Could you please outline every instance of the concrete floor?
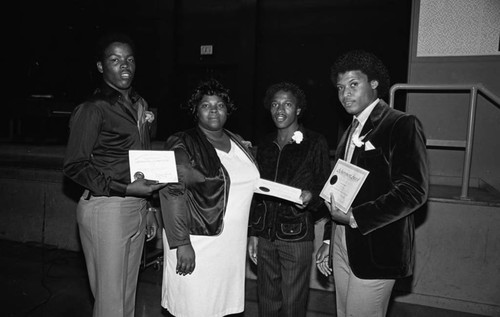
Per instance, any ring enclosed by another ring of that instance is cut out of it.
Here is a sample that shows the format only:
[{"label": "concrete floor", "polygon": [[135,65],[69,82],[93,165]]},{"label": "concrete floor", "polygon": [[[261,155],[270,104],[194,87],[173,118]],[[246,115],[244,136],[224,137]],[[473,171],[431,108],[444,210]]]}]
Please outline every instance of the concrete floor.
[{"label": "concrete floor", "polygon": [[[4,240],[0,240],[0,297],[3,303],[0,307],[0,315],[8,317],[90,317],[92,310],[92,299],[88,284],[82,253],[69,251],[53,248],[41,248],[40,244],[21,243]],[[137,295],[136,317],[163,317],[160,304],[161,290],[161,270],[152,265],[141,270]],[[473,317],[477,315],[409,304],[395,302],[391,304],[389,317]],[[335,316],[334,294],[330,292],[311,290],[307,317],[318,317]],[[257,316],[257,296],[255,280],[247,280],[245,316],[250,317]]]}]

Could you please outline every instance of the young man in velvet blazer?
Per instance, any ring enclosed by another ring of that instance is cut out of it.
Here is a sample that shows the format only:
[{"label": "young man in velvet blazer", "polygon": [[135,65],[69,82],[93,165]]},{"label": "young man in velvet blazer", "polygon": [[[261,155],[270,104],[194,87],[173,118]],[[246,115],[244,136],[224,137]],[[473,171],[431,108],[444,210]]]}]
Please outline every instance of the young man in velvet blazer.
[{"label": "young man in velvet blazer", "polygon": [[[415,229],[413,213],[426,202],[428,191],[428,169],[426,149],[426,140],[421,123],[415,116],[390,108],[380,97],[387,93],[389,86],[389,76],[383,63],[373,54],[363,51],[351,51],[339,57],[332,68],[331,78],[338,91],[338,97],[346,112],[353,115],[353,122],[341,139],[337,148],[336,159],[343,159],[370,172],[347,214],[336,208],[334,198],[326,202],[336,226],[331,249],[325,242],[317,252],[317,267],[325,276],[334,273],[337,307],[337,316],[385,316],[395,280],[412,275],[415,255],[414,242]],[[327,259],[332,249],[333,267],[329,267]],[[331,226],[325,229],[325,236],[330,238]]]}]

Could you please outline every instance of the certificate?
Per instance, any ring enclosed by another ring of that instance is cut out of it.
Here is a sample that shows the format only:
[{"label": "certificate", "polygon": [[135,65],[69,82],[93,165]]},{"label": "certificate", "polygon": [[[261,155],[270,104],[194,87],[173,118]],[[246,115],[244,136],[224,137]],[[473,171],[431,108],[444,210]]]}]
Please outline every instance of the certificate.
[{"label": "certificate", "polygon": [[327,201],[330,201],[330,194],[333,193],[336,207],[345,213],[347,213],[366,178],[370,172],[357,166],[340,159],[339,158],[332,172],[320,193],[320,197]]},{"label": "certificate", "polygon": [[256,193],[272,196],[290,201],[298,204],[302,204],[302,200],[300,197],[302,190],[294,187],[289,186],[263,179],[259,179],[255,190],[253,191]]},{"label": "certificate", "polygon": [[178,182],[177,172],[174,151],[137,150],[129,150],[129,154],[130,176],[132,181],[141,178],[157,181],[160,183],[171,183]]}]

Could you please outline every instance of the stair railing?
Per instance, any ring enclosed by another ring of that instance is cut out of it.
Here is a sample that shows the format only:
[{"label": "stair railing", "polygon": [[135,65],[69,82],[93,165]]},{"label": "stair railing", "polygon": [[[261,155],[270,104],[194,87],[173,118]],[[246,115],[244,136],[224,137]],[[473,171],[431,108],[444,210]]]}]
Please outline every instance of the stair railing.
[{"label": "stair railing", "polygon": [[470,93],[469,115],[468,119],[466,139],[465,141],[450,140],[427,140],[427,146],[434,146],[448,148],[461,148],[465,149],[465,157],[463,166],[463,170],[460,200],[470,200],[468,194],[470,179],[475,122],[477,103],[478,92],[500,107],[500,98],[493,93],[482,84],[478,83],[476,84],[458,84],[454,85],[450,84],[396,84],[391,87],[390,92],[389,104],[393,109],[394,105],[394,97],[397,90],[418,91],[453,91],[457,92],[464,91],[469,91]]}]

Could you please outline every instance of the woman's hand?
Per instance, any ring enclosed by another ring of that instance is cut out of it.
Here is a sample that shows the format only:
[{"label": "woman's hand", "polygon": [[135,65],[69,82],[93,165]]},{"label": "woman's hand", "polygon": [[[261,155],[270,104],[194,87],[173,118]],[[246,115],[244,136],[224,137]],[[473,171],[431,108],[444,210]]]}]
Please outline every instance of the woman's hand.
[{"label": "woman's hand", "polygon": [[323,275],[328,276],[332,274],[332,269],[329,265],[329,259],[330,245],[326,243],[323,243],[318,250],[316,254],[316,264],[318,269]]},{"label": "woman's hand", "polygon": [[177,260],[176,273],[184,276],[193,272],[195,268],[195,253],[193,248],[191,244],[188,244],[177,247]]},{"label": "woman's hand", "polygon": [[248,238],[248,253],[251,260],[256,266],[257,264],[257,255],[258,241],[258,237],[252,236]]}]

